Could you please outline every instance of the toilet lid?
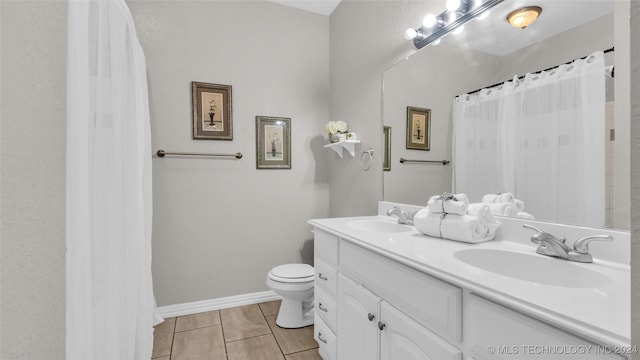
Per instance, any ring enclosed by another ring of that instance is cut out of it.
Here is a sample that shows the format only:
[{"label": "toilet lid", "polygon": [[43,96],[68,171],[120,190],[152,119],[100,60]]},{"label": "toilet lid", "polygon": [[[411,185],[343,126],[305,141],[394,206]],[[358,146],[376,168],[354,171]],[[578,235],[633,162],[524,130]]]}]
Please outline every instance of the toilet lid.
[{"label": "toilet lid", "polygon": [[315,273],[314,274],[314,269],[312,266],[305,264],[286,264],[284,265],[276,266],[271,270],[271,274],[278,278],[287,279],[300,279],[313,278]]}]

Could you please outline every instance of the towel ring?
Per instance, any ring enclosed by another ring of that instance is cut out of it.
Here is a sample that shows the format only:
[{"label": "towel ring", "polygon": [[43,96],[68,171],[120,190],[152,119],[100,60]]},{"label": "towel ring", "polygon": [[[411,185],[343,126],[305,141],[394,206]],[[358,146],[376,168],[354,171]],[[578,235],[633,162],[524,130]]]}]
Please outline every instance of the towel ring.
[{"label": "towel ring", "polygon": [[361,153],[360,164],[362,170],[367,171],[370,169],[371,165],[372,158],[374,150],[370,148]]}]

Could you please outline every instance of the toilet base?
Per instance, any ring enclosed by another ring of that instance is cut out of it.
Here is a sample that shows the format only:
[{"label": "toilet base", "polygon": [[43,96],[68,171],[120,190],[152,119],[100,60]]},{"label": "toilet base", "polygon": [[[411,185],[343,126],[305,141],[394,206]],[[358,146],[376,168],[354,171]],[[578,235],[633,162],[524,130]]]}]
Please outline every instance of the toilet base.
[{"label": "toilet base", "polygon": [[289,299],[283,297],[276,320],[277,325],[282,328],[299,328],[313,325],[314,321],[314,316],[313,301],[302,302]]}]

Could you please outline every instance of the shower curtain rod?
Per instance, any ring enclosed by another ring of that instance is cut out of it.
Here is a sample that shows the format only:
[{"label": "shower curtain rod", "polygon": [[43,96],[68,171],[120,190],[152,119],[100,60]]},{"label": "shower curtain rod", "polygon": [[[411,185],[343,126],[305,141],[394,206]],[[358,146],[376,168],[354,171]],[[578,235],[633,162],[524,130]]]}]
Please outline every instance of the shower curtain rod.
[{"label": "shower curtain rod", "polygon": [[[572,63],[577,60],[581,60],[587,58],[589,55],[576,59],[575,59],[565,63],[564,64],[556,65],[546,69],[537,71],[531,74],[536,74],[540,73],[560,67],[562,65],[567,65]],[[471,92],[466,93],[469,94],[473,94],[479,92],[484,89],[489,89],[503,84],[508,81],[512,80],[513,79],[509,79],[495,84],[478,89]],[[604,50],[603,53],[607,53],[615,51],[614,47],[611,47],[611,48]],[[615,68],[612,68],[611,75],[611,77],[614,77],[614,74]],[[522,75],[517,78],[519,79],[523,79],[526,75]]]}]

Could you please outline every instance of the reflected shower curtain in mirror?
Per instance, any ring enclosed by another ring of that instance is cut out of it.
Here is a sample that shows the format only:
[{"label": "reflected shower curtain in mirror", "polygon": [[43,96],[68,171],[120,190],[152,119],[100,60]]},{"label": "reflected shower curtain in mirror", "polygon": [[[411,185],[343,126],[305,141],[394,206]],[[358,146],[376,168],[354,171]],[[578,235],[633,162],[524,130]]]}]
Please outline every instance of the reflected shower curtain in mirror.
[{"label": "reflected shower curtain in mirror", "polygon": [[525,202],[525,211],[539,219],[601,227],[605,222],[605,69],[603,52],[597,52],[584,59],[537,74],[528,74],[522,79],[517,78],[498,87],[483,90],[473,95],[464,94],[455,98],[452,109],[454,142],[453,148],[454,170],[453,185],[454,191],[467,193],[471,201],[479,202],[485,193],[510,192]]},{"label": "reflected shower curtain in mirror", "polygon": [[151,273],[151,154],[149,113],[145,59],[128,9],[123,0],[103,1],[69,1],[68,6],[67,130],[67,235],[66,342],[67,360],[103,359],[107,360],[150,359],[153,345],[154,302]]}]

